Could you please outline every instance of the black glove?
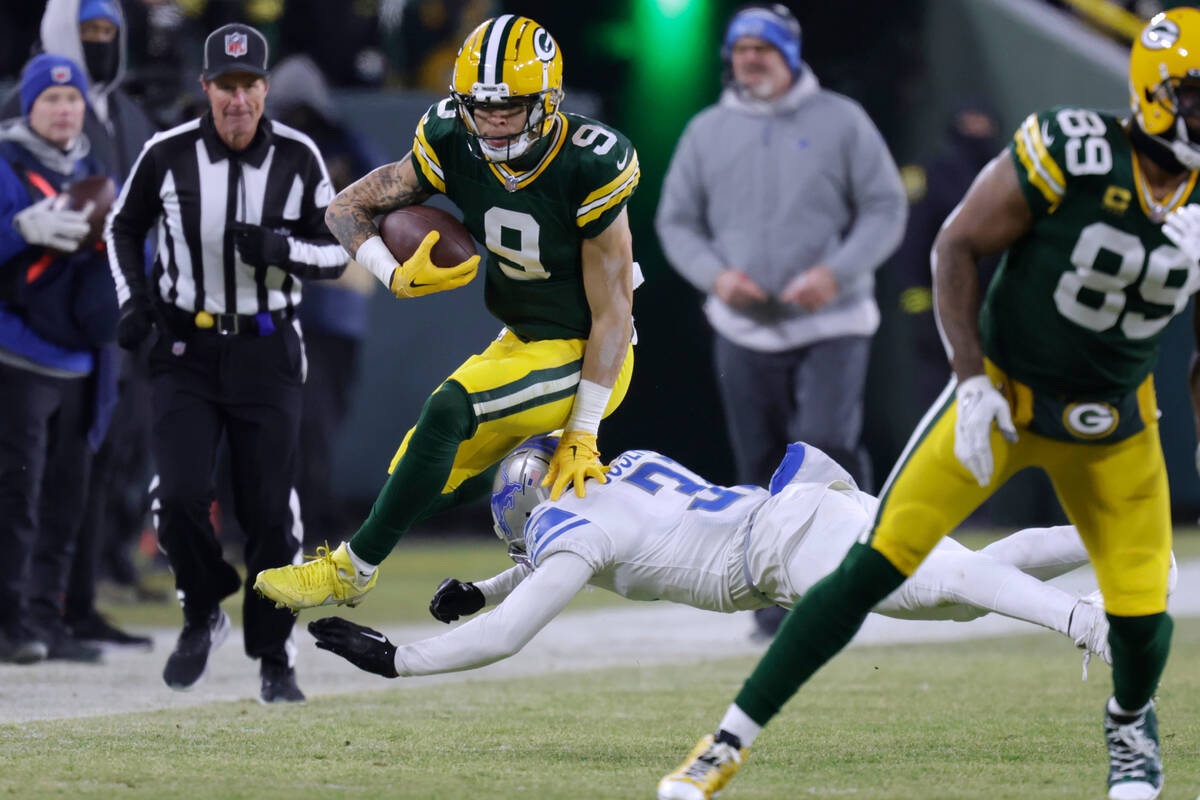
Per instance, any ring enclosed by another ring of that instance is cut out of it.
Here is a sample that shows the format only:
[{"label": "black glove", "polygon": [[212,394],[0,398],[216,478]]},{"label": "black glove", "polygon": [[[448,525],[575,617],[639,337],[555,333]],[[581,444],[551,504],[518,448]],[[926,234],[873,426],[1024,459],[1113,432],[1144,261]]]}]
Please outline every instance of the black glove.
[{"label": "black glove", "polygon": [[273,231],[262,226],[243,223],[231,223],[228,228],[234,238],[234,246],[244,262],[257,267],[275,266],[286,270],[290,250],[287,236]]},{"label": "black glove", "polygon": [[317,647],[341,656],[363,670],[389,678],[399,677],[395,667],[396,648],[383,634],[368,627],[362,626],[339,617],[326,617],[309,622],[308,630],[316,639]]},{"label": "black glove", "polygon": [[136,351],[155,329],[155,317],[151,303],[147,298],[133,296],[122,306],[117,326],[117,341],[122,348],[132,351]]},{"label": "black glove", "polygon": [[448,623],[478,611],[485,606],[484,594],[473,584],[448,577],[440,583],[430,602],[429,610],[433,617],[441,622]]}]

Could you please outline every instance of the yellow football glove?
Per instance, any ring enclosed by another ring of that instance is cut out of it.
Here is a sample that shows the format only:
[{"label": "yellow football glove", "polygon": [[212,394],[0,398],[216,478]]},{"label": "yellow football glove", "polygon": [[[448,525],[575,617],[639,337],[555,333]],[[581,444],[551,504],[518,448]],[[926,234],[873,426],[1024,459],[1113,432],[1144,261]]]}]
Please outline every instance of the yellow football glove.
[{"label": "yellow football glove", "polygon": [[475,277],[480,259],[478,255],[473,256],[455,267],[443,268],[437,266],[430,260],[430,252],[441,236],[437,230],[431,230],[410,258],[394,270],[389,287],[392,293],[398,298],[405,298],[422,296],[437,292],[458,288],[468,283]]},{"label": "yellow football glove", "polygon": [[596,435],[578,431],[566,431],[562,436],[550,462],[547,472],[542,482],[542,486],[552,486],[549,499],[558,500],[568,484],[573,484],[576,496],[585,497],[585,479],[592,476],[601,483],[608,483],[605,474],[610,468],[600,463]]}]

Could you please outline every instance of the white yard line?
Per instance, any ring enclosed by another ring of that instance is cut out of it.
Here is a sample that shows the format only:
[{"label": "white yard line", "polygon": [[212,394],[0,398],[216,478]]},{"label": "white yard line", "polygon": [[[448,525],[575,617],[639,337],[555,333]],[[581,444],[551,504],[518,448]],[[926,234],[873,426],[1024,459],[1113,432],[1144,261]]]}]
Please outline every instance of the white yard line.
[{"label": "white yard line", "polygon": [[[313,640],[301,624],[296,627],[298,681],[308,697],[360,691],[417,687],[437,682],[483,680],[611,666],[641,666],[698,661],[761,653],[766,645],[749,641],[753,625],[750,614],[718,614],[670,604],[634,603],[610,609],[567,614],[551,623],[517,656],[476,671],[391,681],[360,671],[337,656],[316,649]],[[259,689],[257,665],[243,654],[239,628],[212,657],[208,674],[190,693],[171,692],[162,682],[161,669],[178,633],[176,629],[152,631],[156,644],[152,653],[109,652],[103,665],[81,665],[53,662],[24,666],[0,664],[0,724],[187,707],[216,702],[255,699]],[[895,620],[872,614],[851,646],[944,641],[1031,633],[1045,629],[995,615],[964,623]],[[1180,581],[1168,609],[1176,616],[1200,616],[1200,561],[1181,565]],[[410,641],[445,631],[446,627],[434,623],[383,627],[393,641]],[[1088,569],[1055,580],[1063,589],[1082,594],[1095,588],[1095,580]],[[1063,637],[1064,680],[1078,679],[1078,673],[1066,661],[1080,656]]]}]

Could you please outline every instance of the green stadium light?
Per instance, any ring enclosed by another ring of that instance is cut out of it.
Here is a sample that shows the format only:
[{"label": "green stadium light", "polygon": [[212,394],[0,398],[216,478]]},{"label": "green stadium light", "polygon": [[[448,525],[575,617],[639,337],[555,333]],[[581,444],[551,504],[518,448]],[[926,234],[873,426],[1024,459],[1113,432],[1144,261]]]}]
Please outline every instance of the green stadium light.
[{"label": "green stadium light", "polygon": [[[691,116],[716,96],[718,86],[714,80],[719,34],[714,26],[714,0],[633,0],[631,24],[627,30],[633,45],[628,88],[628,111],[624,129],[639,147],[644,167],[661,163],[664,170],[678,134]],[[653,109],[654,114],[644,114],[645,109]]]},{"label": "green stadium light", "polygon": [[664,17],[676,17],[681,12],[687,9],[689,5],[702,5],[702,3],[691,3],[690,0],[658,0],[654,3],[658,8]]}]

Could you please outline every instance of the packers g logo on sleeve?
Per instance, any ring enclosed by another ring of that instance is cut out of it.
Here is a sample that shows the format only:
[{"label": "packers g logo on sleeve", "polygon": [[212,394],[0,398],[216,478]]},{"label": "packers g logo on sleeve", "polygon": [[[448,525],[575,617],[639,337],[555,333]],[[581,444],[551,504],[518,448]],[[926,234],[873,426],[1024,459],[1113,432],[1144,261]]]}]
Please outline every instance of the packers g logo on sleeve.
[{"label": "packers g logo on sleeve", "polygon": [[1081,439],[1096,439],[1105,437],[1115,430],[1119,421],[1118,409],[1107,403],[1101,402],[1082,402],[1069,404],[1063,411],[1062,420],[1064,428],[1073,435]]}]

